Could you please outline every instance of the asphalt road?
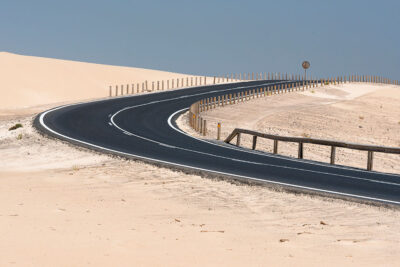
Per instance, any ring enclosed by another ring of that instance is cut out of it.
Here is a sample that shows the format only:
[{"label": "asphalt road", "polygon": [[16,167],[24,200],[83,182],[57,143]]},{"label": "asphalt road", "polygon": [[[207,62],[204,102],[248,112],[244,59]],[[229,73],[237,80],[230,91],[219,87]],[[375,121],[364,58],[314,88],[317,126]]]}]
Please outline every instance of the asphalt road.
[{"label": "asphalt road", "polygon": [[59,107],[39,114],[33,124],[42,132],[70,142],[104,152],[147,161],[176,168],[205,173],[211,176],[217,176],[278,186],[291,190],[298,190],[368,202],[400,206],[400,175],[387,174],[340,166],[332,166],[327,164],[297,159],[238,148],[234,146],[202,141],[185,134],[179,130],[175,122],[176,118],[193,103],[203,98],[241,91],[275,83],[283,83],[278,81],[256,81],[250,82],[192,88],[144,95],[129,96]]}]

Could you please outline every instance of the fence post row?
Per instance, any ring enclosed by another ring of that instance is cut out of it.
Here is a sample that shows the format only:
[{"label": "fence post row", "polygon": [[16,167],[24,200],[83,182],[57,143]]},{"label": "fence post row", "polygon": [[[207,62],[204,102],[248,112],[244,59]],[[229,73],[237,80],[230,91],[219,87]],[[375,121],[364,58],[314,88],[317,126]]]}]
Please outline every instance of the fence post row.
[{"label": "fence post row", "polygon": [[298,158],[303,160],[304,154],[304,143],[316,144],[318,145],[331,146],[330,164],[335,164],[336,147],[341,147],[349,149],[359,150],[368,152],[367,166],[367,170],[370,171],[373,169],[373,164],[374,152],[397,154],[400,155],[400,148],[396,147],[387,147],[368,145],[355,144],[336,141],[306,138],[292,137],[281,136],[261,133],[249,130],[245,130],[236,128],[225,140],[226,143],[230,143],[232,139],[236,136],[237,138],[236,145],[240,147],[240,142],[241,134],[248,134],[253,136],[252,150],[256,149],[257,137],[260,137],[268,139],[272,139],[274,143],[273,148],[273,153],[276,154],[278,153],[278,140],[286,142],[293,142],[298,143]]},{"label": "fence post row", "polygon": [[[299,75],[292,75],[285,73],[253,73],[230,74],[230,81],[257,80],[278,80],[293,81],[295,82],[286,83],[258,88],[201,100],[195,103],[195,108],[191,108],[189,112],[189,123],[191,127],[205,136],[207,131],[207,122],[200,116],[200,112],[214,109],[221,106],[236,104],[257,98],[264,97],[275,94],[279,94],[308,89],[331,84],[335,85],[340,84],[359,82],[383,84],[399,85],[399,81],[378,76],[366,75],[352,75],[332,77],[325,79],[312,79],[306,80]],[[175,84],[175,79],[167,80],[157,81],[157,86],[153,80],[152,83],[151,91],[179,88],[184,86],[184,78],[176,78],[176,87]],[[207,78],[205,75],[203,81],[202,77],[194,76],[190,76],[190,82],[188,77],[186,77],[186,86],[190,86],[207,85]],[[133,82],[129,91],[130,84],[126,84],[126,88],[124,91],[124,85],[115,85],[115,96],[127,94],[135,94]],[[225,75],[213,77],[213,85],[224,81],[229,82],[229,74]],[[367,169],[372,171],[373,165],[373,151],[368,151],[368,158]],[[336,147],[332,145],[331,152],[330,163],[335,164]],[[146,79],[142,84],[142,88],[141,92],[149,91],[148,81]],[[299,142],[298,158],[303,158],[303,143]],[[217,139],[220,140],[221,136],[221,124],[218,122],[218,128]],[[274,153],[278,153],[278,140],[274,140]],[[252,149],[255,149],[257,144],[257,136],[253,136],[253,142]],[[113,86],[109,86],[109,97],[113,97]],[[140,93],[140,83],[137,83],[137,88],[136,92]],[[240,132],[238,136],[237,144],[240,145]]]}]

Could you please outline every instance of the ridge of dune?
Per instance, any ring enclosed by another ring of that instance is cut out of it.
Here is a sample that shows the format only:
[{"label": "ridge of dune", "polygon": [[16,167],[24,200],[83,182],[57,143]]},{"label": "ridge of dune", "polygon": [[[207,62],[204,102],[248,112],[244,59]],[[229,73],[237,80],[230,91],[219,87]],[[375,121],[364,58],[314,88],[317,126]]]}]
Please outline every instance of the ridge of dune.
[{"label": "ridge of dune", "polygon": [[187,77],[188,75],[163,71],[139,68],[108,65],[50,58],[20,55],[2,51],[0,54],[0,92],[2,97],[0,99],[0,109],[14,109],[23,108],[53,103],[105,97],[108,95],[108,85],[123,84],[140,83],[146,80],[150,81],[163,80],[175,78]]}]

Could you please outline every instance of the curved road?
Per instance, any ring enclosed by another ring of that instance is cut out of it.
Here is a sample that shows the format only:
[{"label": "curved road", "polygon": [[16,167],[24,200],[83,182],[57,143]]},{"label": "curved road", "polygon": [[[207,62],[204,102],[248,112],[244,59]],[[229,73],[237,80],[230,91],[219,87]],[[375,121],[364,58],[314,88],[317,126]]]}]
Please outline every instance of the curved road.
[{"label": "curved road", "polygon": [[284,83],[284,81],[255,81],[222,85],[207,86],[141,95],[135,95],[59,107],[39,114],[33,124],[42,132],[73,143],[93,149],[126,157],[139,159],[176,168],[205,173],[214,176],[222,176],[240,180],[282,186],[290,190],[311,191],[315,193],[396,206],[400,205],[400,175],[364,171],[364,170],[297,159],[238,148],[230,145],[223,145],[194,138],[180,131],[175,122],[176,118],[193,103],[203,98],[246,90],[276,83]]}]

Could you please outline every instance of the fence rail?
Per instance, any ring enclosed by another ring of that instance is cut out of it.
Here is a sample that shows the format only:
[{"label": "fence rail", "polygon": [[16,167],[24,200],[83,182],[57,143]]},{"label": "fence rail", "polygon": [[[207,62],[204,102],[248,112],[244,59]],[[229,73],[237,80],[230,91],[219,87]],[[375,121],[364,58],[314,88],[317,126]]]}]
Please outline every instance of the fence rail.
[{"label": "fence rail", "polygon": [[[312,79],[306,80],[299,75],[277,74],[264,73],[264,79],[280,80],[282,83],[268,86],[264,86],[240,92],[222,95],[217,97],[206,98],[196,102],[191,105],[188,113],[188,120],[191,127],[196,131],[205,136],[207,135],[207,121],[201,115],[202,112],[214,109],[221,106],[236,104],[245,102],[249,100],[261,97],[267,97],[271,95],[300,91],[304,91],[308,89],[322,87],[332,84],[361,83],[384,84],[400,85],[399,81],[393,80],[378,76],[362,75],[353,75],[333,77],[325,79]],[[299,143],[298,158],[303,159],[304,143],[331,146],[330,164],[335,164],[336,149],[337,147],[364,151],[368,152],[367,170],[372,170],[373,166],[373,162],[374,152],[385,153],[400,154],[400,148],[366,145],[327,140],[271,135],[243,129],[235,129],[225,140],[228,144],[233,138],[237,136],[237,141],[236,145],[240,146],[240,140],[241,134],[246,134],[253,135],[253,141],[252,150],[256,149],[257,141],[258,137],[270,139],[274,140],[274,154],[278,153],[278,141],[289,142]],[[243,74],[244,80],[258,80],[262,79],[262,74],[250,74]],[[218,122],[217,139],[219,140],[221,136],[221,124]],[[242,78],[242,74],[234,77]]]},{"label": "fence rail", "polygon": [[[217,107],[241,103],[249,100],[261,97],[265,97],[276,94],[288,93],[296,91],[304,91],[308,89],[322,87],[332,84],[360,83],[385,84],[400,85],[399,81],[378,76],[368,75],[352,75],[332,77],[325,79],[310,79],[306,80],[299,75],[278,73],[244,73],[243,75],[231,74],[231,80],[233,83],[237,79],[242,81],[253,80],[277,80],[282,83],[269,86],[263,86],[258,88],[235,93],[227,94],[215,97],[206,98],[196,102],[191,105],[188,114],[189,123],[192,128],[204,136],[207,134],[207,121],[201,117],[201,113],[205,111],[211,110]],[[214,84],[218,83],[221,78],[214,76]],[[229,81],[229,75],[226,75],[226,78],[222,75],[222,81]]]},{"label": "fence rail", "polygon": [[330,163],[335,164],[336,147],[351,149],[354,150],[368,151],[367,170],[371,171],[373,167],[373,152],[396,154],[400,154],[400,147],[386,147],[380,146],[351,143],[332,140],[326,140],[309,138],[295,137],[291,137],[268,134],[245,129],[236,128],[232,132],[225,140],[224,142],[229,143],[236,137],[236,145],[240,147],[241,134],[247,134],[253,136],[252,150],[256,150],[257,139],[258,137],[267,139],[274,140],[274,148],[273,153],[276,154],[278,153],[278,141],[298,143],[298,158],[302,159],[303,157],[304,143],[327,146],[331,146],[331,150]]}]

